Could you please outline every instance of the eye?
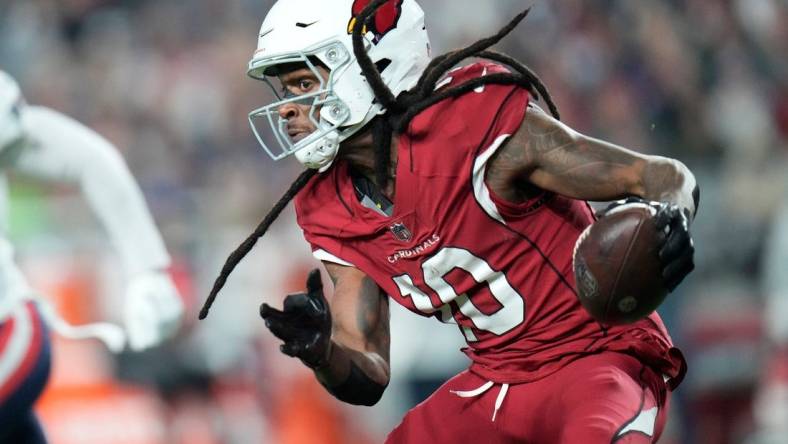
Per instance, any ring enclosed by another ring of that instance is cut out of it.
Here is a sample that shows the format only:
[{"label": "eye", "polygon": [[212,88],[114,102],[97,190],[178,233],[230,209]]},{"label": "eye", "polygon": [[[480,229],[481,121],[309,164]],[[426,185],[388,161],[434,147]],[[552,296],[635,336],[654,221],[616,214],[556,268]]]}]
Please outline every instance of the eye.
[{"label": "eye", "polygon": [[314,88],[315,84],[315,82],[311,80],[307,79],[301,79],[303,80],[299,80],[298,85],[299,89],[304,92],[307,92]]}]

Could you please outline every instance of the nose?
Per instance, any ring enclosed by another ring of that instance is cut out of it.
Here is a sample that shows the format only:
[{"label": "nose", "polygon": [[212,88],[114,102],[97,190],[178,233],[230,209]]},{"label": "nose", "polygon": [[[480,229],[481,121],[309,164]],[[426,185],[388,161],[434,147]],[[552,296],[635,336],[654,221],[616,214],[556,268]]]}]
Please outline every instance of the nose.
[{"label": "nose", "polygon": [[283,105],[279,108],[279,112],[280,118],[287,120],[294,118],[298,115],[298,108],[296,104],[291,102]]}]

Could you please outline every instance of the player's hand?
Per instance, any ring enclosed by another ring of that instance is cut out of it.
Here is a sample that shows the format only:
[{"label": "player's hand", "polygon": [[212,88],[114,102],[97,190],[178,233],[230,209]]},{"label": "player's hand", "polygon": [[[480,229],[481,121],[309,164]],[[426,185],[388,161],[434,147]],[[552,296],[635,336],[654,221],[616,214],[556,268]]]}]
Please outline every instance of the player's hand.
[{"label": "player's hand", "polygon": [[127,331],[130,348],[134,351],[140,351],[157,345],[174,334],[180,325],[183,314],[183,302],[167,271],[154,270],[136,275],[129,280],[126,291],[126,297],[124,311],[124,323]]},{"label": "player's hand", "polygon": [[278,310],[265,303],[261,304],[260,313],[266,325],[274,335],[285,342],[279,347],[282,352],[290,356],[300,358],[309,368],[317,368],[327,364],[330,350],[332,321],[329,306],[323,294],[323,288],[319,270],[315,269],[310,272],[307,281],[307,292],[288,295],[284,301],[283,310]]},{"label": "player's hand", "polygon": [[658,210],[655,218],[656,228],[664,233],[664,241],[659,252],[660,259],[663,266],[663,278],[667,289],[672,292],[689,273],[694,270],[694,244],[689,232],[689,222],[687,216],[678,206],[671,204],[662,204]]},{"label": "player's hand", "polygon": [[608,215],[612,211],[628,205],[647,205],[652,208],[657,230],[663,233],[659,254],[662,265],[662,275],[665,288],[672,292],[694,268],[694,244],[689,232],[689,222],[686,214],[676,205],[663,202],[654,202],[634,197],[612,203],[601,215]]}]

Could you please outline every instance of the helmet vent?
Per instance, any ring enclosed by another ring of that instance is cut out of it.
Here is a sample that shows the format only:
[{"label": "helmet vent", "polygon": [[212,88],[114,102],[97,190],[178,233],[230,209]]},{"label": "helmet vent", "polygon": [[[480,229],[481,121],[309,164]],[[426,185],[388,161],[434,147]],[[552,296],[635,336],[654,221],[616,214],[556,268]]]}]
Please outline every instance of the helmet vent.
[{"label": "helmet vent", "polygon": [[392,62],[390,59],[385,58],[380,60],[375,63],[375,67],[377,68],[378,72],[382,73]]}]

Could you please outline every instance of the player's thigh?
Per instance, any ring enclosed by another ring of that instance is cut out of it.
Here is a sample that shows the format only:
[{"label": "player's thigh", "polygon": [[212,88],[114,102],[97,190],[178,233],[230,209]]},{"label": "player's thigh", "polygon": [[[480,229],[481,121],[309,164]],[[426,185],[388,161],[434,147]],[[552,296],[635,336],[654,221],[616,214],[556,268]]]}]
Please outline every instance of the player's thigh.
[{"label": "player's thigh", "polygon": [[655,442],[661,433],[667,411],[669,393],[663,377],[631,356],[615,353],[604,353],[581,359],[570,365],[563,377],[564,383],[560,399],[560,420],[562,424],[560,442],[565,443],[648,443]]},{"label": "player's thigh", "polygon": [[49,333],[34,304],[30,302],[19,306],[7,319],[0,323],[0,423],[6,423],[18,415],[26,415],[42,392],[49,377],[51,360]]},{"label": "player's thigh", "polygon": [[0,442],[6,443],[23,444],[47,444],[47,439],[39,421],[32,410],[20,414],[11,427],[4,427],[0,434]]},{"label": "player's thigh", "polygon": [[487,443],[494,442],[495,431],[491,417],[494,407],[495,398],[488,393],[473,398],[461,398],[451,391],[469,391],[484,385],[487,381],[466,370],[446,382],[427,399],[409,411],[398,426],[390,433],[386,440],[386,444],[418,443],[457,443],[462,442]]}]

